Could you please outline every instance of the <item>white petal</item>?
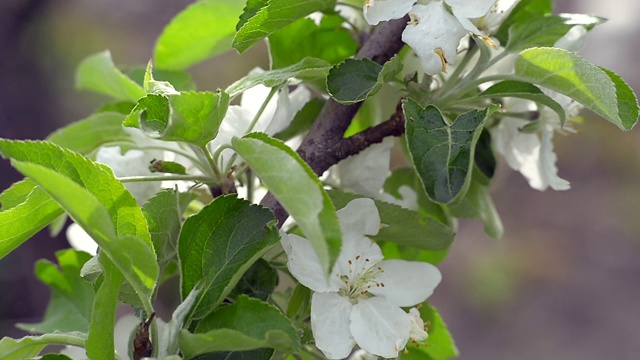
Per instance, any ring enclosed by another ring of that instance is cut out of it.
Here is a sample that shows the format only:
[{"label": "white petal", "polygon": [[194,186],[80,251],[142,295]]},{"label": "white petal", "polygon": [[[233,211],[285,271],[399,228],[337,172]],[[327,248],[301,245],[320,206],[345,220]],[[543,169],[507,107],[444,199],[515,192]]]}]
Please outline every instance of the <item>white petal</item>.
[{"label": "white petal", "polygon": [[436,51],[440,51],[447,63],[454,64],[457,55],[456,51],[460,41],[467,33],[458,20],[446,10],[441,2],[437,1],[424,5],[416,5],[411,9],[410,14],[412,20],[407,26],[402,35],[402,40],[410,46],[419,57],[424,71],[431,76],[445,70],[441,58]]},{"label": "white petal", "polygon": [[[149,176],[153,175],[148,168],[152,159],[162,159],[163,155],[163,151],[142,151],[133,149],[128,151],[123,155],[119,146],[114,147],[103,147],[99,149],[96,155],[96,161],[107,165],[112,168],[114,174],[118,177],[141,176]],[[128,183],[124,185],[140,205],[143,204],[151,197],[161,190],[161,186],[160,182],[144,182],[142,183]]]},{"label": "white petal", "polygon": [[417,0],[366,0],[363,10],[363,13],[366,20],[370,25],[376,25],[382,21],[387,21],[393,19],[399,19],[406,15]]},{"label": "white petal", "polygon": [[389,172],[391,150],[394,144],[394,137],[387,137],[382,142],[373,145],[358,154],[341,161],[330,169],[332,177],[336,177],[341,189],[346,191],[360,194],[371,197],[378,197]]},{"label": "white petal", "polygon": [[288,256],[288,267],[292,275],[301,283],[312,290],[317,292],[336,291],[339,289],[339,283],[334,282],[330,284],[324,274],[324,271],[317,254],[309,240],[294,234],[287,235],[281,232],[281,241],[283,248]]},{"label": "white petal", "polygon": [[414,307],[409,310],[408,315],[411,321],[410,339],[420,342],[425,340],[429,337],[427,331],[425,331],[424,322],[418,309]]},{"label": "white petal", "polygon": [[476,18],[481,17],[487,14],[497,0],[445,0],[452,10],[457,17],[468,18]]},{"label": "white petal", "polygon": [[390,203],[395,204],[410,210],[418,210],[417,193],[410,187],[406,185],[401,185],[397,191],[401,197],[396,199],[396,197],[386,193],[381,193],[377,198],[381,200]]},{"label": "white petal", "polygon": [[[310,99],[311,95],[310,91],[304,86],[300,86],[290,93],[287,86],[283,86],[277,94],[277,106],[272,118],[268,124],[260,125],[264,132],[270,135],[274,135],[287,128],[295,116]],[[267,118],[261,117],[260,121]]]},{"label": "white petal", "polygon": [[62,349],[60,350],[59,354],[65,355],[70,358],[74,360],[81,360],[88,359],[88,357],[84,348],[75,346],[67,345]]},{"label": "white petal", "polygon": [[337,211],[338,216],[343,234],[351,233],[361,235],[375,235],[378,233],[380,224],[380,219],[378,211],[373,200],[366,198],[359,198],[351,201],[343,208]]},{"label": "white petal", "polygon": [[121,317],[116,321],[114,329],[114,343],[116,351],[122,359],[130,359],[129,354],[129,341],[131,337],[132,332],[136,329],[141,322],[139,318],[132,314],[128,314]]},{"label": "white petal", "polygon": [[571,51],[577,51],[581,49],[584,45],[586,37],[587,31],[585,27],[580,25],[576,25],[571,28],[563,37],[555,42],[554,47],[560,48]]},{"label": "white petal", "polygon": [[351,334],[350,325],[350,316],[353,306],[347,298],[341,296],[336,293],[321,293],[315,292],[312,297],[311,312],[311,325],[316,345],[324,354],[329,359],[342,359],[348,356],[355,345],[355,341]]},{"label": "white petal", "polygon": [[96,255],[98,247],[97,243],[90,237],[88,233],[77,224],[73,223],[67,227],[66,234],[67,239],[72,248],[79,251],[83,251],[88,253],[92,255]]},{"label": "white petal", "polygon": [[554,129],[548,126],[544,126],[542,132],[540,154],[540,169],[542,176],[544,182],[553,189],[557,191],[566,190],[570,189],[570,183],[557,175],[558,170],[556,166],[557,157],[553,150],[553,144],[552,140]]},{"label": "white petal", "polygon": [[411,323],[409,318],[405,312],[400,308],[391,304],[381,297],[375,297],[367,299],[362,299],[354,306],[351,315],[351,332],[357,343],[361,348],[370,353],[388,358],[396,357],[399,351],[403,349],[408,341],[411,327]]},{"label": "white petal", "polygon": [[425,262],[398,260],[386,260],[377,264],[385,271],[376,277],[376,281],[383,283],[385,285],[369,289],[370,293],[383,297],[393,304],[402,307],[415,305],[424,301],[432,294],[435,288],[440,282],[442,277],[438,269],[431,264]]}]

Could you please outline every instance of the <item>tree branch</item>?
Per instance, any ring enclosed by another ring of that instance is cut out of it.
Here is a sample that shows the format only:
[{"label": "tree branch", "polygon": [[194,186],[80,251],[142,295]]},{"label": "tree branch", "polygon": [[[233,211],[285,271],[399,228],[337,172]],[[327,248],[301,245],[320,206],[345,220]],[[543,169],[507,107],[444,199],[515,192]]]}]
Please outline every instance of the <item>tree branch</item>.
[{"label": "tree branch", "polygon": [[[297,152],[316,174],[320,175],[330,167],[346,157],[356,154],[375,142],[380,142],[384,136],[380,137],[386,131],[398,131],[394,127],[403,122],[397,117],[398,111],[389,121],[367,130],[367,134],[359,134],[347,139],[343,138],[345,132],[362,104],[342,105],[332,99],[328,99],[309,132],[299,147]],[[357,54],[355,58],[368,58],[382,65],[396,54],[404,44],[401,39],[401,35],[409,19],[405,16],[404,18],[386,22],[377,27]],[[288,215],[270,191],[261,202],[262,206],[272,209],[281,227]],[[379,139],[373,143],[368,140]],[[390,133],[386,137],[396,133]]]}]

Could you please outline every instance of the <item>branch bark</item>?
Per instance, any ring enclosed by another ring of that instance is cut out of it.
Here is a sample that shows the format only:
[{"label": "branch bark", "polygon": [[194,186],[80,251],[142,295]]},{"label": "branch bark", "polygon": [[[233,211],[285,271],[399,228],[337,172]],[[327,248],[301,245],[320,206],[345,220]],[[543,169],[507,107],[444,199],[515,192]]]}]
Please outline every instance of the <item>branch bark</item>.
[{"label": "branch bark", "polygon": [[[314,124],[299,147],[297,152],[316,174],[320,175],[330,167],[346,157],[357,154],[375,142],[380,142],[385,136],[399,136],[404,130],[404,121],[401,110],[399,115],[402,119],[398,118],[398,110],[390,120],[347,139],[343,138],[345,132],[362,104],[342,105],[330,98],[325,104]],[[377,27],[357,54],[355,58],[368,58],[382,65],[397,53],[404,44],[401,39],[401,35],[409,19],[405,16],[404,18],[386,22]],[[281,227],[288,215],[270,191],[260,203],[272,210]],[[399,123],[403,126],[399,134],[397,127]],[[385,135],[386,131],[390,132]]]}]

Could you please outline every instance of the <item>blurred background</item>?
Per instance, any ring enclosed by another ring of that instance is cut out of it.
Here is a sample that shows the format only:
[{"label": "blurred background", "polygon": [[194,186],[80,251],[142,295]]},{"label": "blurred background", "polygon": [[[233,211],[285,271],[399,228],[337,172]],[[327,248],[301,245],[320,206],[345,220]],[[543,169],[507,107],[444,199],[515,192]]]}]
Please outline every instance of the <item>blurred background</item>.
[{"label": "blurred background", "polygon": [[[554,137],[559,162],[560,176],[572,182],[572,190],[561,192],[532,190],[521,176],[502,165],[492,186],[494,199],[505,226],[505,236],[500,242],[487,238],[479,221],[462,221],[450,255],[440,266],[444,280],[430,301],[441,311],[461,351],[461,359],[638,359],[640,352],[640,210],[640,140],[636,130],[623,134],[614,126],[586,111],[586,122],[578,135]],[[144,65],[152,55],[155,40],[169,20],[191,1],[161,0],[55,0],[0,0],[0,137],[42,139],[56,128],[89,115],[104,99],[89,93],[78,93],[74,88],[73,74],[76,66],[85,56],[109,48],[117,65]],[[611,19],[590,32],[582,55],[592,62],[617,72],[639,93],[640,89],[640,39],[637,35],[640,30],[640,2],[629,0],[557,0],[556,11],[587,13]],[[64,237],[51,239],[46,230],[0,261],[0,336],[21,336],[25,334],[13,327],[14,322],[38,322],[48,302],[48,289],[33,278],[33,264],[38,258],[54,259],[54,251],[68,246]],[[249,51],[249,55],[240,58],[233,51],[190,69],[201,90],[225,87],[257,65],[267,66],[266,47],[260,45]],[[0,190],[21,178],[7,161],[0,161]]]}]

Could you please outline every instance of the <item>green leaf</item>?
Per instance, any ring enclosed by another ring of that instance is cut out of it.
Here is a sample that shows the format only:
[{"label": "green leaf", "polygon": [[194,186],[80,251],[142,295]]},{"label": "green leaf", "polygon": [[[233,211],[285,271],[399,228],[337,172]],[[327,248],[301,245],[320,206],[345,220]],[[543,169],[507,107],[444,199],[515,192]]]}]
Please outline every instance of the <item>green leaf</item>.
[{"label": "green leaf", "polygon": [[123,129],[122,123],[126,117],[123,114],[114,112],[103,112],[94,114],[87,118],[70,124],[57,130],[48,136],[47,140],[60,146],[82,154],[89,154],[101,146],[110,142],[127,142],[135,145],[134,137]]},{"label": "green leaf", "polygon": [[[454,233],[453,228],[430,217],[424,216],[415,211],[406,209],[400,206],[377,200],[373,200],[380,214],[382,226],[378,234],[371,238],[377,241],[387,241],[424,250],[442,250],[448,248],[453,241]],[[347,205],[352,199],[364,197],[361,195],[343,192],[336,190],[332,190],[328,192],[336,208],[340,209]]]},{"label": "green leaf", "polygon": [[205,207],[197,214],[187,219],[181,231],[178,246],[182,278],[181,291],[183,299],[200,283],[202,283],[202,292],[199,296],[190,319],[202,318],[215,309],[235,286],[245,271],[273,245],[280,239],[272,213],[267,209],[229,195],[217,198]]},{"label": "green leaf", "polygon": [[253,133],[241,138],[232,138],[232,148],[249,164],[252,169],[279,201],[283,207],[294,219],[306,237],[312,244],[325,271],[329,272],[338,256],[341,244],[341,236],[340,227],[335,209],[321,183],[308,165],[292,150],[282,142],[259,133]]},{"label": "green leaf", "polygon": [[275,307],[259,300],[244,296],[240,296],[234,304],[220,307],[199,323],[195,335],[182,329],[179,338],[180,349],[187,358],[191,358],[197,355],[217,351],[242,351],[268,347],[283,351],[297,351],[300,347],[299,339],[295,329],[290,321]]},{"label": "green leaf", "polygon": [[278,275],[276,270],[265,259],[258,259],[244,274],[233,290],[228,295],[229,298],[236,299],[243,294],[266,302],[273,292],[278,282]]},{"label": "green leaf", "polygon": [[638,101],[632,89],[617,75],[610,71],[592,64],[576,54],[562,49],[552,48],[533,48],[522,51],[515,61],[515,75],[516,79],[540,85],[563,94],[575,100],[625,131],[630,130],[636,123],[638,119]]},{"label": "green leaf", "polygon": [[186,170],[185,166],[179,163],[171,161],[157,160],[153,159],[148,168],[150,172],[155,173],[155,172],[177,174],[186,175]]},{"label": "green leaf", "polygon": [[69,357],[65,355],[61,354],[47,354],[43,356],[38,360],[74,360]]},{"label": "green leaf", "polygon": [[450,207],[451,215],[463,218],[478,218],[482,219],[485,225],[485,233],[495,239],[501,239],[504,233],[504,229],[499,215],[494,205],[487,188],[488,184],[484,183],[480,180],[483,176],[479,170],[475,170],[468,190],[465,196],[460,203],[454,207]]},{"label": "green leaf", "polygon": [[246,351],[232,352],[216,352],[200,355],[193,358],[193,360],[270,360],[274,352],[274,349],[266,349],[258,349]]},{"label": "green leaf", "polygon": [[303,108],[296,114],[288,127],[280,132],[274,135],[275,138],[284,141],[288,140],[309,130],[322,109],[326,101],[318,98],[313,98],[303,106]]},{"label": "green leaf", "polygon": [[123,278],[122,274],[109,258],[100,254],[98,258],[103,269],[104,279],[98,290],[94,301],[90,327],[86,343],[86,352],[90,359],[95,360],[113,360],[115,351],[114,336],[114,330],[118,300],[118,296]]},{"label": "green leaf", "polygon": [[394,56],[393,58],[382,66],[368,59],[348,59],[334,67],[330,71],[327,78],[327,90],[332,97],[337,101],[343,104],[352,104],[362,101],[378,92],[385,83],[393,79],[399,74],[402,69],[402,62],[398,56]]},{"label": "green leaf", "polygon": [[154,55],[156,67],[169,70],[182,70],[202,61],[227,51],[231,49],[231,43],[236,31],[235,26],[243,7],[243,2],[235,0],[202,0],[192,4],[173,18],[171,22],[165,27],[156,44]]},{"label": "green leaf", "polygon": [[170,355],[179,353],[178,340],[178,335],[183,326],[185,320],[188,314],[191,310],[200,292],[200,290],[196,288],[191,291],[184,301],[176,308],[172,315],[171,319],[164,327],[159,335],[158,358],[160,359],[164,359]]},{"label": "green leaf", "polygon": [[533,47],[553,47],[556,42],[561,38],[574,26],[581,25],[589,30],[605,20],[599,17],[580,14],[563,14],[554,16],[546,16],[517,23],[509,28],[509,40],[505,47],[505,51],[514,52],[523,50]]},{"label": "green leaf", "polygon": [[425,302],[419,309],[421,316],[425,323],[429,322],[428,330],[429,336],[425,342],[429,345],[408,343],[407,347],[408,353],[401,353],[400,360],[444,360],[454,358],[458,356],[459,352],[447,327],[437,310],[437,309]]},{"label": "green leaf", "polygon": [[79,332],[66,333],[60,332],[51,333],[39,336],[27,336],[17,340],[7,337],[3,337],[0,341],[0,358],[4,360],[23,360],[38,355],[43,348],[48,345],[65,345],[84,346],[86,335]]},{"label": "green leaf", "polygon": [[486,128],[484,128],[476,145],[475,162],[478,172],[476,173],[479,181],[482,179],[482,184],[489,186],[490,181],[493,177],[497,166],[497,162],[493,150],[491,136],[490,132]]},{"label": "green leaf", "polygon": [[566,117],[565,112],[562,106],[550,97],[543,93],[539,88],[532,84],[525,82],[511,80],[507,80],[494,84],[478,96],[483,97],[492,98],[511,97],[530,100],[546,106],[557,113],[561,123],[564,124]]},{"label": "green leaf", "polygon": [[158,274],[158,270],[146,221],[136,201],[115,178],[111,169],[104,165],[92,162],[88,159],[50,143],[38,141],[30,142],[0,140],[0,153],[11,158],[14,166],[37,183],[66,210],[74,221],[83,227],[116,264],[127,280],[135,289],[143,304],[147,304],[150,311],[149,297],[154,287]]},{"label": "green leaf", "polygon": [[137,105],[127,117],[124,123],[125,126],[139,128],[146,132],[149,136],[167,141],[181,141],[191,143],[203,147],[216,137],[220,125],[226,113],[229,103],[229,97],[224,91],[220,90],[216,93],[208,92],[185,92],[168,95],[150,94],[142,98]]},{"label": "green leaf", "polygon": [[[337,0],[270,0],[267,5],[261,8],[240,27],[234,37],[232,46],[241,53],[248,49],[257,42],[278,30],[314,12],[334,8]],[[256,11],[253,9],[249,9],[251,12]]]},{"label": "green leaf", "polygon": [[[156,69],[153,70],[153,77],[158,81],[170,83],[177,91],[196,91],[196,86],[190,74],[183,71]],[[144,85],[144,79],[146,71],[146,68],[138,67],[133,69],[129,72],[129,76],[138,83]]]},{"label": "green leaf", "polygon": [[135,102],[145,95],[143,88],[125,75],[117,68],[113,62],[109,51],[104,51],[85,58],[78,67],[76,74],[76,88],[90,90],[112,97],[119,100],[123,100]]},{"label": "green leaf", "polygon": [[237,81],[230,85],[225,91],[233,98],[248,89],[260,84],[270,87],[274,87],[283,85],[291,78],[299,78],[304,80],[319,79],[326,77],[332,65],[322,59],[312,58],[305,58],[293,65],[283,68],[267,71],[260,73],[252,73]]},{"label": "green leaf", "polygon": [[177,259],[177,245],[180,232],[182,225],[182,216],[188,205],[197,196],[193,193],[180,193],[170,189],[166,189],[153,196],[143,207],[143,212],[148,224],[149,231],[153,245],[160,267],[163,268],[171,261]]},{"label": "green leaf", "polygon": [[22,323],[15,325],[21,329],[33,333],[51,333],[55,331],[68,332],[76,331],[86,333],[89,329],[89,325],[91,314],[91,309],[95,295],[93,285],[83,280],[80,276],[80,271],[83,265],[91,258],[89,254],[70,249],[57,251],[56,255],[60,267],[46,260],[39,260],[36,264],[35,274],[45,285],[49,286],[51,293],[51,298],[46,310],[43,322],[35,324],[26,324]]},{"label": "green leaf", "polygon": [[294,64],[306,57],[312,57],[324,60],[331,64],[336,64],[356,53],[358,45],[351,35],[348,29],[343,27],[344,20],[341,16],[324,14],[319,26],[312,19],[306,18],[300,19],[269,36],[269,48],[272,69],[283,68]]},{"label": "green leaf", "polygon": [[553,0],[520,0],[518,4],[514,7],[509,15],[502,22],[495,36],[501,44],[506,44],[508,41],[509,33],[509,29],[513,24],[527,22],[551,13],[553,10]]},{"label": "green leaf", "polygon": [[0,195],[0,201],[2,204],[2,211],[0,211],[0,259],[4,257],[42,229],[63,213],[62,209],[59,206],[49,195],[31,181],[27,179],[14,184]]},{"label": "green leaf", "polygon": [[483,127],[484,121],[498,106],[492,105],[483,110],[473,110],[461,115],[450,126],[438,109],[432,105],[423,108],[411,98],[402,102],[406,121],[406,136],[413,164],[423,183],[424,188],[430,199],[439,203],[447,204],[454,203],[463,197],[469,185],[474,161],[475,146]]}]

